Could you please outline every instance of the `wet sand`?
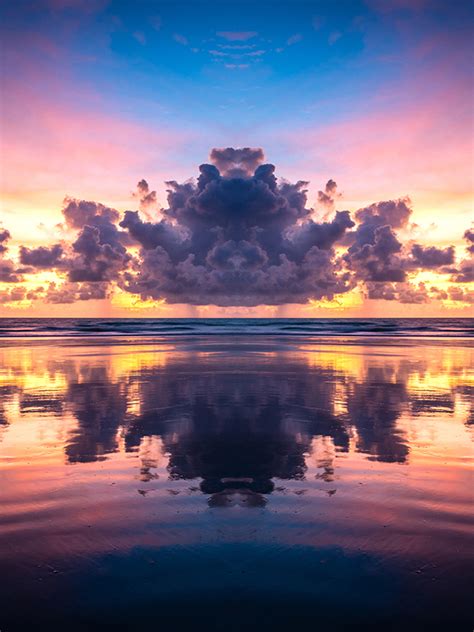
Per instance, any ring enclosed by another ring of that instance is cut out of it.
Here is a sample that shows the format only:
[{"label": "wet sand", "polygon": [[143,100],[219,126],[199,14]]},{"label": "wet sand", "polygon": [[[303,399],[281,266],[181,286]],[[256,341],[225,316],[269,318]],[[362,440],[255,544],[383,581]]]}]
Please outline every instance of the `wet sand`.
[{"label": "wet sand", "polygon": [[472,535],[473,342],[466,341],[271,339],[221,336],[173,339],[2,340],[0,347],[0,630],[25,629],[161,629],[258,630],[303,627],[309,630],[354,629],[472,630]]}]

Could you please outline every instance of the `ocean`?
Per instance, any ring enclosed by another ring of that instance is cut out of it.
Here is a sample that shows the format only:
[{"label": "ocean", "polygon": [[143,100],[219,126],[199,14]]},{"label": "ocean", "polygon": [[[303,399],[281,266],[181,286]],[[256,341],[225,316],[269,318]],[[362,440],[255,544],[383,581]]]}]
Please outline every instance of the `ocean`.
[{"label": "ocean", "polygon": [[320,336],[340,336],[438,337],[457,338],[472,337],[474,333],[474,318],[402,318],[346,319],[337,318],[317,319],[212,318],[190,319],[140,318],[115,319],[103,318],[50,318],[46,319],[24,318],[2,318],[0,322],[0,337],[55,337],[78,336],[180,336],[207,335]]}]

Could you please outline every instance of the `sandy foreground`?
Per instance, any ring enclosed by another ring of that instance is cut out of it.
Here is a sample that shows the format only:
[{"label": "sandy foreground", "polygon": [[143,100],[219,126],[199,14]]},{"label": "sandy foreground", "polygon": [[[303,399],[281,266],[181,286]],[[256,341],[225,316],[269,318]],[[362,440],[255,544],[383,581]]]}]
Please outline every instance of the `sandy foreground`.
[{"label": "sandy foreground", "polygon": [[357,340],[201,336],[193,339],[90,339],[3,341],[0,347],[0,565],[3,581],[0,596],[0,629],[6,632],[34,625],[51,629],[161,629],[170,624],[176,629],[276,629],[296,623],[323,630],[354,626],[395,629],[470,629],[472,570],[472,496],[473,346],[467,341]]}]

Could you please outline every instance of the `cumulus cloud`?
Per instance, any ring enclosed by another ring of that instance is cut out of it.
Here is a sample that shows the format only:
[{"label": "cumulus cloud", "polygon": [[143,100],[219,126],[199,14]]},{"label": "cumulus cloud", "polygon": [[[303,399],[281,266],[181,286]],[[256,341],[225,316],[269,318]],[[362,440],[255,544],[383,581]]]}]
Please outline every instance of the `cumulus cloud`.
[{"label": "cumulus cloud", "polygon": [[358,279],[362,281],[397,282],[405,281],[406,274],[405,269],[406,265],[402,255],[402,245],[397,236],[396,231],[407,226],[412,210],[409,198],[399,198],[401,199],[378,202],[358,210],[355,214],[357,228],[349,234],[346,241],[350,246],[344,258],[348,266],[355,272]]},{"label": "cumulus cloud", "polygon": [[64,205],[62,210],[67,226],[71,228],[80,229],[86,225],[95,226],[106,230],[112,226],[118,221],[120,214],[117,210],[107,207],[105,205],[91,201],[79,200],[70,197],[66,197],[64,201]]},{"label": "cumulus cloud", "polygon": [[189,41],[188,40],[185,36],[181,34],[176,33],[173,35],[173,39],[178,43],[184,46],[188,46],[189,45]]},{"label": "cumulus cloud", "polygon": [[95,227],[86,225],[82,230],[77,239],[73,244],[73,250],[76,256],[69,262],[70,267],[68,275],[70,281],[81,282],[96,282],[111,281],[117,278],[119,274],[127,265],[131,258],[124,246],[117,242],[113,243],[104,242],[99,229]]},{"label": "cumulus cloud", "polygon": [[442,249],[433,246],[425,247],[419,244],[414,244],[411,249],[411,253],[413,257],[413,264],[417,267],[429,269],[453,264],[455,260],[455,251],[453,246]]},{"label": "cumulus cloud", "polygon": [[0,255],[6,252],[8,248],[7,243],[11,236],[9,231],[5,229],[0,229]]},{"label": "cumulus cloud", "polygon": [[21,272],[17,271],[17,267],[11,259],[5,258],[9,249],[8,242],[11,238],[10,232],[6,229],[0,229],[0,283],[20,283],[23,279]]},{"label": "cumulus cloud", "polygon": [[264,154],[262,148],[248,148],[238,149],[230,148],[216,148],[212,149],[210,156],[211,161],[218,169],[223,176],[233,177],[246,176],[251,176],[259,165],[263,163],[264,159]]},{"label": "cumulus cloud", "polygon": [[25,297],[27,292],[25,288],[17,285],[0,292],[0,304],[3,304],[15,302],[23,300]]},{"label": "cumulus cloud", "polygon": [[156,207],[157,201],[157,195],[156,191],[150,189],[148,183],[144,178],[138,182],[137,186],[137,190],[132,197],[139,198],[140,210],[146,212],[150,208]]},{"label": "cumulus cloud", "polygon": [[[411,230],[412,205],[408,197],[374,203],[355,211],[335,210],[341,199],[335,180],[330,179],[318,194],[317,207],[325,210],[324,220],[318,220],[316,211],[308,206],[306,181],[290,182],[277,178],[274,165],[266,163],[262,148],[226,148],[212,149],[209,164],[201,164],[197,180],[168,181],[167,205],[152,220],[148,210],[158,209],[156,193],[143,178],[133,194],[139,210],[120,211],[95,202],[66,197],[63,208],[65,239],[60,243],[33,248],[20,246],[16,265],[8,248],[10,231],[0,228],[0,283],[17,283],[40,270],[55,270],[62,281],[29,291],[29,298],[59,303],[106,298],[114,286],[148,299],[197,305],[246,306],[304,303],[311,299],[329,299],[359,287],[368,299],[418,303],[436,299],[469,302],[471,295],[462,285],[474,279],[473,253],[474,230],[465,231],[467,257],[457,260],[454,246],[442,247],[402,240]],[[449,289],[428,288],[415,277],[422,270],[447,275],[453,284]]]},{"label": "cumulus cloud", "polygon": [[[365,286],[368,299],[394,300],[404,303],[421,303],[430,301],[430,294],[424,284],[414,284],[410,282],[409,274],[421,270],[427,269],[443,274],[450,272],[449,268],[455,261],[455,250],[453,245],[443,249],[433,246],[426,246],[419,244],[404,245],[399,236],[399,231],[408,229],[412,211],[411,202],[409,197],[374,203],[355,212],[354,218],[357,223],[356,229],[346,234],[345,242],[350,245],[343,258],[349,268],[354,274],[357,281]],[[451,269],[455,282],[467,282],[472,274],[472,269],[466,263],[462,263],[460,269]]]},{"label": "cumulus cloud", "polygon": [[372,204],[356,211],[355,216],[356,220],[360,222],[359,229],[359,235],[363,236],[367,235],[376,228],[380,226],[388,225],[393,229],[398,229],[407,226],[409,220],[412,213],[411,202],[409,196],[395,200],[383,201]]},{"label": "cumulus cloud", "polygon": [[356,231],[356,240],[344,257],[349,266],[356,274],[359,280],[371,282],[400,282],[405,280],[406,276],[404,261],[400,254],[402,249],[402,245],[389,225],[376,226],[370,233],[370,240],[365,242],[360,239],[359,231],[365,233],[365,229],[362,224]]},{"label": "cumulus cloud", "polygon": [[474,255],[474,231],[473,229],[469,229],[465,231],[464,235],[464,239],[468,241],[468,245],[467,248],[468,252]]},{"label": "cumulus cloud", "polygon": [[56,304],[71,304],[78,301],[89,300],[99,300],[107,298],[110,292],[109,284],[105,282],[94,283],[90,282],[82,283],[67,282],[59,285],[53,282],[48,285],[44,292],[41,292],[41,296],[45,302]]},{"label": "cumulus cloud", "polygon": [[318,191],[318,204],[322,207],[327,210],[334,210],[336,199],[342,196],[337,192],[337,183],[331,179],[327,181],[324,192],[323,190]]},{"label": "cumulus cloud", "polygon": [[461,262],[458,269],[454,271],[454,273],[450,280],[456,283],[469,283],[474,282],[474,260],[472,259],[468,260],[468,259]]},{"label": "cumulus cloud", "polygon": [[262,149],[213,149],[211,156],[212,164],[201,165],[197,183],[169,182],[168,208],[162,210],[163,218],[157,223],[144,222],[137,212],[126,212],[121,224],[142,246],[139,266],[124,275],[122,287],[145,298],[166,298],[169,303],[184,302],[195,304],[238,305],[279,304],[289,302],[304,302],[311,298],[330,298],[351,288],[349,273],[342,269],[332,247],[353,224],[347,212],[337,213],[332,222],[316,223],[311,217],[311,210],[307,208],[306,182],[277,182],[274,165],[265,164]]},{"label": "cumulus cloud", "polygon": [[45,269],[56,268],[60,266],[62,257],[64,252],[63,248],[61,244],[57,244],[50,247],[40,247],[32,249],[20,245],[20,263],[24,265],[40,269]]},{"label": "cumulus cloud", "polygon": [[445,271],[452,273],[451,281],[458,283],[469,283],[474,282],[474,232],[471,228],[465,231],[463,236],[468,244],[466,247],[467,258],[462,260],[457,267],[449,268]]},{"label": "cumulus cloud", "polygon": [[408,304],[420,304],[429,302],[430,298],[428,291],[425,284],[421,282],[416,285],[407,282],[397,283],[378,283],[368,282],[366,285],[366,292],[367,298],[371,299],[393,301]]},{"label": "cumulus cloud", "polygon": [[465,288],[457,286],[450,286],[448,289],[448,295],[451,300],[456,301],[472,304],[474,303],[474,291],[470,290],[466,290]]},{"label": "cumulus cloud", "polygon": [[7,260],[0,260],[0,282],[7,283],[17,283],[23,280],[22,275],[17,273],[16,266],[11,261]]},{"label": "cumulus cloud", "polygon": [[126,247],[130,242],[130,238],[127,232],[121,230],[116,226],[121,214],[118,211],[98,203],[70,198],[66,198],[63,213],[67,226],[71,228],[80,229],[78,236],[72,245],[72,252],[67,262],[69,282],[100,282],[116,280],[121,272],[126,269],[131,259]]}]

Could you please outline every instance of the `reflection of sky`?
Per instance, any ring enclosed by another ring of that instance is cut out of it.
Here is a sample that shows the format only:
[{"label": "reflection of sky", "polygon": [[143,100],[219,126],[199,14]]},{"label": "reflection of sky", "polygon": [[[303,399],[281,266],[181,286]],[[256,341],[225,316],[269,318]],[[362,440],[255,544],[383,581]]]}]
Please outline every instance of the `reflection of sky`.
[{"label": "reflection of sky", "polygon": [[[275,598],[289,587],[277,571],[291,573],[293,590],[333,604],[340,598],[342,610],[353,602],[355,617],[399,599],[400,576],[407,591],[404,608],[417,607],[413,596],[422,590],[421,602],[431,608],[436,590],[463,614],[465,595],[452,574],[464,571],[471,497],[468,461],[472,451],[468,422],[472,379],[472,348],[452,345],[348,345],[281,342],[273,349],[252,340],[252,345],[223,340],[209,343],[115,344],[6,345],[0,351],[0,466],[1,490],[0,542],[12,592],[19,572],[27,599],[48,601],[50,590],[68,591],[75,584],[89,600],[83,608],[115,608],[105,585],[114,586],[134,605],[171,598],[168,589],[188,600],[199,564],[208,569],[202,588],[214,594],[226,585],[241,590],[238,572],[249,573],[248,595],[265,581],[275,589]],[[141,585],[140,596],[131,584]],[[62,596],[66,608],[70,594]]]}]

